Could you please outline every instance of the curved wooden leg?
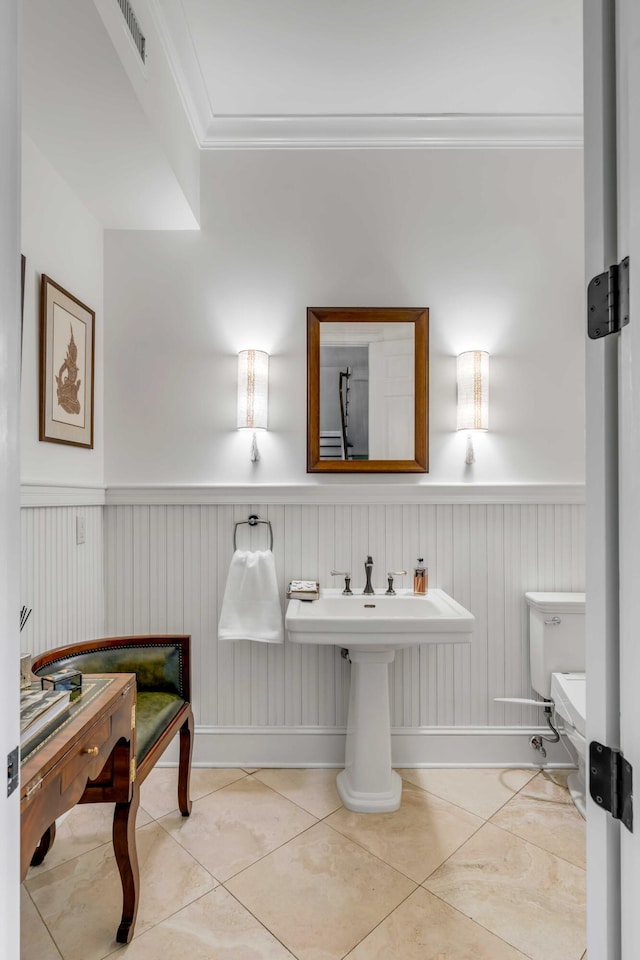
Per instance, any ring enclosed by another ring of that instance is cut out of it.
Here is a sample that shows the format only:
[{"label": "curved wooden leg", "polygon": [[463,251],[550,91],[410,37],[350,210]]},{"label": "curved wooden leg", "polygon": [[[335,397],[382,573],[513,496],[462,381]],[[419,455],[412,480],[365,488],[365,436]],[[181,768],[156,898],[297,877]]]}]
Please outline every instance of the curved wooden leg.
[{"label": "curved wooden leg", "polygon": [[183,817],[190,816],[192,805],[189,794],[189,787],[193,747],[194,731],[193,715],[191,712],[181,728],[179,735],[180,739],[178,789],[178,796],[179,808]]},{"label": "curved wooden leg", "polygon": [[116,938],[118,943],[129,943],[133,936],[138,906],[139,892],[139,871],[135,835],[135,825],[140,796],[138,783],[134,781],[131,800],[125,803],[121,802],[115,804],[113,828],[113,844],[116,859],[121,878],[123,893],[123,908],[122,917]]},{"label": "curved wooden leg", "polygon": [[45,832],[41,838],[35,850],[30,863],[31,867],[39,865],[43,862],[55,839],[56,833],[56,823],[54,821]]}]

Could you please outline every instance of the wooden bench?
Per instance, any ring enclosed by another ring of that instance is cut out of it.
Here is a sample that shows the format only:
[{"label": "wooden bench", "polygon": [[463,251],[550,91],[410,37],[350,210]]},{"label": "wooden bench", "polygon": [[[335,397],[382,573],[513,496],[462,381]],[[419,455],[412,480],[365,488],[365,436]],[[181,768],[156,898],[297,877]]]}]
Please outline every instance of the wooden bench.
[{"label": "wooden bench", "polygon": [[[137,685],[136,706],[136,779],[138,787],[144,781],[175,735],[179,733],[178,805],[183,817],[191,813],[189,790],[194,725],[191,703],[190,668],[190,636],[152,635],[108,638],[83,642],[53,649],[35,658],[32,665],[32,672],[38,677],[69,667],[80,670],[83,674],[100,673],[135,673]],[[37,862],[44,858],[45,850]]]}]

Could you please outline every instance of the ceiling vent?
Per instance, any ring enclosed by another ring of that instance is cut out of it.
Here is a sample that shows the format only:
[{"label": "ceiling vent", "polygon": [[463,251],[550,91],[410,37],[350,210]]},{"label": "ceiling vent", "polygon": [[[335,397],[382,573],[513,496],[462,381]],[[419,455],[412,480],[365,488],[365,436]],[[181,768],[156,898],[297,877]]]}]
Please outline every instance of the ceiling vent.
[{"label": "ceiling vent", "polygon": [[129,31],[143,63],[146,61],[146,41],[129,0],[117,0],[118,4],[125,19]]}]

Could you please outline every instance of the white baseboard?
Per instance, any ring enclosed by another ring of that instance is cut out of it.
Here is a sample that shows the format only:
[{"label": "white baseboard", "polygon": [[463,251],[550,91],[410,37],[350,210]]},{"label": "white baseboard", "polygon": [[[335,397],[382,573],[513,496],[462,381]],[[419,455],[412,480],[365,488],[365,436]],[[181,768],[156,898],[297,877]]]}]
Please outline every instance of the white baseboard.
[{"label": "white baseboard", "polygon": [[[450,727],[446,728],[398,728],[392,730],[392,759],[394,767],[541,767],[566,767],[575,765],[564,741],[546,744],[547,756],[545,760],[528,745],[531,735],[548,735],[548,728]],[[344,763],[346,732],[345,728],[279,727],[196,727],[193,766],[258,768],[271,767],[342,767]],[[176,764],[178,757],[177,738],[163,755],[163,764]]]}]

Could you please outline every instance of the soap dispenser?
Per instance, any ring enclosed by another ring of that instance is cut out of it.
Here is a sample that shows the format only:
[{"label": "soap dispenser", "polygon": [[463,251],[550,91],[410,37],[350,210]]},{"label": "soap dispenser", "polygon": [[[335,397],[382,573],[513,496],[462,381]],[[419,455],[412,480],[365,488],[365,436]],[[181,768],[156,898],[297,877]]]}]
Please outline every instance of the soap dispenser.
[{"label": "soap dispenser", "polygon": [[428,585],[428,571],[424,566],[424,562],[423,558],[418,558],[417,565],[414,570],[413,589],[414,594],[419,595],[424,595],[427,593]]}]

